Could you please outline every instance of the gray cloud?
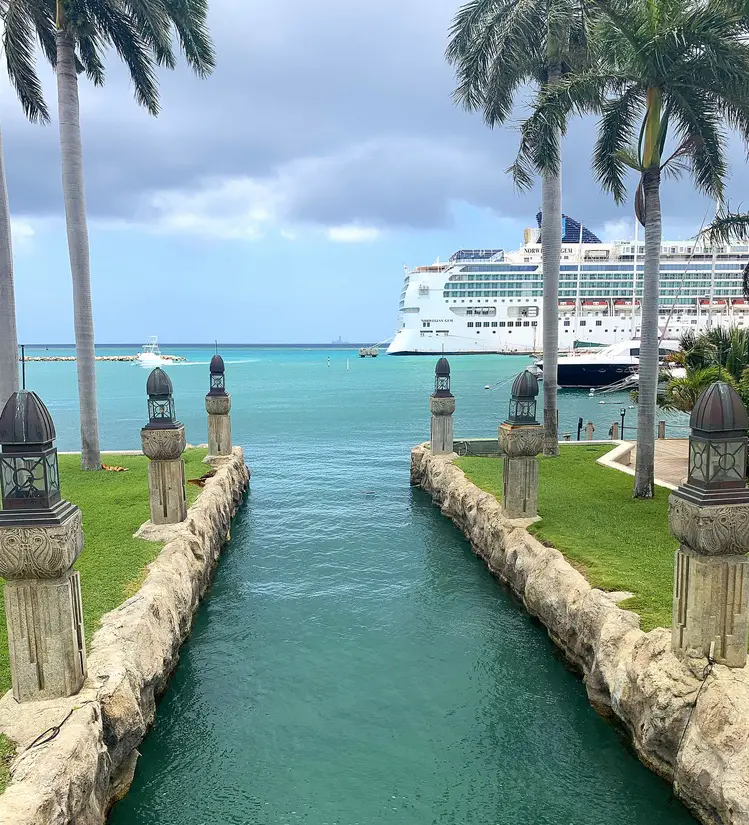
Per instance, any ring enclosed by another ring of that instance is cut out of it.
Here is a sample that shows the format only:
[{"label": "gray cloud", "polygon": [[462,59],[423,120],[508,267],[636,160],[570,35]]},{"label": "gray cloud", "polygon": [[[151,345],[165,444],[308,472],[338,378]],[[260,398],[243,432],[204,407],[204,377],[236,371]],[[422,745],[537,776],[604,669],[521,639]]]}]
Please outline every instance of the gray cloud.
[{"label": "gray cloud", "polygon": [[[540,199],[537,192],[518,198],[504,172],[513,157],[518,135],[511,129],[489,131],[477,116],[460,111],[451,101],[452,75],[443,58],[448,26],[458,4],[453,0],[317,0],[280,0],[272,4],[248,4],[235,0],[213,0],[211,22],[219,63],[214,76],[201,82],[184,69],[162,75],[162,115],[152,120],[135,106],[122,69],[112,57],[109,82],[104,89],[92,89],[82,80],[82,115],[88,205],[93,218],[146,222],[194,196],[219,219],[229,212],[257,211],[257,203],[242,204],[243,192],[261,193],[280,220],[325,225],[359,223],[382,227],[436,227],[449,222],[451,201],[462,200],[529,223]],[[28,216],[60,215],[61,201],[56,125],[42,128],[26,124],[6,92],[3,97],[4,139],[13,211]],[[564,209],[598,226],[628,216],[593,181],[589,166],[595,124],[588,120],[573,123],[565,144]],[[687,183],[667,183],[664,195],[667,225],[688,227],[700,222],[705,207]],[[741,147],[731,144],[734,167],[732,198],[738,203],[749,181]],[[250,188],[225,186],[231,180],[252,181]],[[222,204],[221,195],[228,190],[233,194]],[[51,103],[55,87],[48,83]]]}]

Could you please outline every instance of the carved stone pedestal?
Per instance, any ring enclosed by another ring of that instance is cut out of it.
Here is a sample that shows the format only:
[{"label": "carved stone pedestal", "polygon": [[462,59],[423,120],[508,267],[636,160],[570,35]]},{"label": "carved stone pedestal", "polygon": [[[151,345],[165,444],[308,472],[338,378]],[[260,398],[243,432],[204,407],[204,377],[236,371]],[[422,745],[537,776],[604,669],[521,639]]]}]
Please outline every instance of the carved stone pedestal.
[{"label": "carved stone pedestal", "polygon": [[455,408],[455,398],[451,396],[438,396],[430,395],[431,425],[430,441],[432,454],[448,454],[453,452],[453,415]]},{"label": "carved stone pedestal", "polygon": [[208,442],[209,456],[230,456],[232,451],[231,430],[231,421],[229,413],[231,409],[231,398],[230,394],[220,395],[213,395],[207,394],[205,400],[208,417]]},{"label": "carved stone pedestal", "polygon": [[515,425],[505,422],[499,427],[499,439],[500,449],[503,454],[502,505],[505,515],[509,518],[535,518],[538,514],[538,456],[543,446],[543,427],[539,425]]},{"label": "carved stone pedestal", "polygon": [[86,676],[86,657],[79,574],[70,569],[83,547],[80,510],[68,502],[63,502],[55,509],[61,517],[61,524],[25,526],[4,525],[0,531],[0,575],[7,579],[4,592],[13,695],[18,702],[66,697],[79,691]]},{"label": "carved stone pedestal", "polygon": [[174,524],[184,521],[187,515],[184,464],[181,455],[185,447],[185,434],[184,425],[174,428],[142,428],[141,433],[143,451],[151,460],[148,471],[149,487],[149,501],[152,524]]},{"label": "carved stone pedestal", "polygon": [[686,656],[705,657],[711,653],[716,662],[733,667],[743,667],[747,659],[747,643],[749,639],[749,560],[742,556],[703,556],[683,547],[676,552],[672,631],[672,648]]},{"label": "carved stone pedestal", "polygon": [[54,579],[24,579],[9,581],[4,588],[5,604],[12,677],[13,697],[20,702],[71,696],[80,690],[86,676],[86,657],[79,573],[75,571],[69,571],[61,577]]},{"label": "carved stone pedestal", "polygon": [[676,552],[672,628],[672,650],[687,656],[706,657],[711,653],[716,662],[733,667],[743,667],[747,659],[747,645],[749,641],[749,560],[745,555],[749,547],[749,504],[702,505],[686,500],[676,494],[669,498],[669,524],[672,532],[681,543],[680,549]]}]

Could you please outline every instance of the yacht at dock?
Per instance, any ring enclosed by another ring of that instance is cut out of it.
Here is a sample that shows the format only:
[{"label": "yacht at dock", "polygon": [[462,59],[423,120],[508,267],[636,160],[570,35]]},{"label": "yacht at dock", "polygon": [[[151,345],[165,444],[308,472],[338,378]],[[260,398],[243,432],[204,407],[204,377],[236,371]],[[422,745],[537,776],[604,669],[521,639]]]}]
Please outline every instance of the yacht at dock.
[{"label": "yacht at dock", "polygon": [[[640,340],[628,340],[594,351],[562,355],[558,356],[558,383],[559,387],[595,388],[613,385],[630,378],[635,384],[638,376],[640,345]],[[666,356],[680,350],[679,341],[664,340],[659,343],[659,357],[662,365]],[[543,373],[543,359],[535,362],[536,367]]]},{"label": "yacht at dock", "polygon": [[[511,253],[500,249],[462,249],[447,260],[406,270],[400,299],[396,333],[387,351],[390,355],[431,354],[530,353],[541,351],[543,314],[543,270],[540,239],[541,214],[536,215],[538,227],[525,230],[525,246]],[[592,345],[609,345],[638,338],[641,332],[640,304],[642,293],[644,243],[632,239],[605,244],[585,226],[564,215],[558,306],[559,346],[562,351],[573,351],[577,341]],[[704,240],[662,242],[661,256],[658,324],[668,339],[677,339],[688,329],[699,331],[711,326],[749,326],[749,304],[743,298],[742,274],[749,261],[749,244],[711,246]]]}]

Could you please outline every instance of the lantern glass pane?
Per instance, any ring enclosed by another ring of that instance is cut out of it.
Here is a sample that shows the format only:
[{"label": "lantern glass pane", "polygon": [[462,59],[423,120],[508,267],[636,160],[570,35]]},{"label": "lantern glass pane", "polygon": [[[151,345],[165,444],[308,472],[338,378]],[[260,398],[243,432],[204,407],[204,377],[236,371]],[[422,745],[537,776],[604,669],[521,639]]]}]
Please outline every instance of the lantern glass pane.
[{"label": "lantern glass pane", "polygon": [[41,456],[26,457],[20,456],[3,456],[2,461],[3,498],[7,503],[39,499],[47,497],[45,485],[45,458]]},{"label": "lantern glass pane", "polygon": [[210,379],[211,377],[210,383],[211,389],[225,389],[225,378],[224,374],[220,374],[212,373]]},{"label": "lantern glass pane", "polygon": [[741,484],[744,482],[746,462],[746,447],[743,439],[739,441],[717,442],[710,443],[708,482]]},{"label": "lantern glass pane", "polygon": [[59,474],[57,456],[56,452],[46,457],[47,473],[47,486],[50,499],[60,492]]},{"label": "lantern glass pane", "polygon": [[706,483],[708,480],[708,443],[690,439],[688,475],[690,479]]},{"label": "lantern glass pane", "polygon": [[148,405],[149,407],[149,416],[151,420],[164,421],[169,421],[173,420],[173,407],[172,398],[168,398],[154,399],[156,398],[149,399]]}]

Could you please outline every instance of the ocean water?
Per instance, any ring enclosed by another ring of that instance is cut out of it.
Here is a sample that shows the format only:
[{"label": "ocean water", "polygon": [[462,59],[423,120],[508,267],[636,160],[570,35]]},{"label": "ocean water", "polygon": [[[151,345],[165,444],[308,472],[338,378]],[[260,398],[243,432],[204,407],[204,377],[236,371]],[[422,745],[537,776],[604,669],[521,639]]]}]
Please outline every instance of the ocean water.
[{"label": "ocean water", "polygon": [[[472,554],[468,543],[422,492],[409,488],[409,447],[427,438],[435,358],[359,359],[354,351],[224,349],[235,443],[241,444],[253,471],[250,494],[233,527],[232,536],[141,754],[132,791],[112,810],[110,825],[372,825],[385,822],[407,825],[643,825],[693,822],[663,782],[644,768],[627,749],[619,732],[593,713],[580,680],[567,669],[544,632]],[[530,361],[524,357],[451,357],[456,434],[492,435],[506,414],[510,379]],[[98,364],[102,443],[108,448],[138,448],[138,430],[145,422],[145,370],[133,364]],[[60,449],[77,449],[75,365],[29,364],[26,383],[45,399],[55,419]],[[177,410],[192,443],[204,442],[208,350],[163,348],[189,357],[191,363],[166,368],[174,382]],[[605,435],[627,396],[603,407],[583,392],[562,393],[560,425],[573,431],[579,415]]]}]

